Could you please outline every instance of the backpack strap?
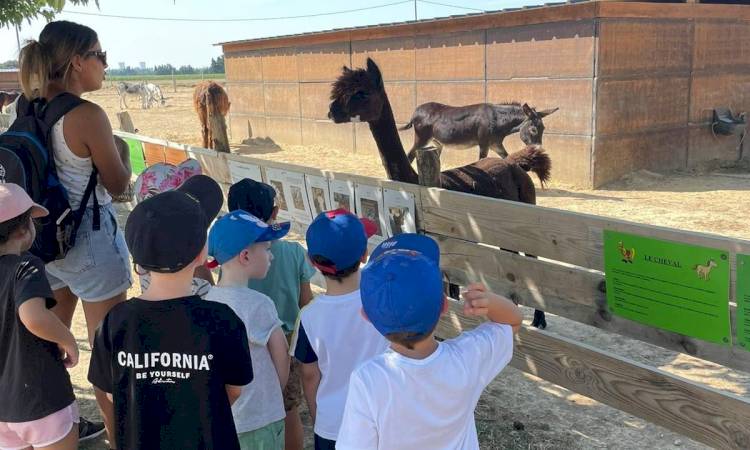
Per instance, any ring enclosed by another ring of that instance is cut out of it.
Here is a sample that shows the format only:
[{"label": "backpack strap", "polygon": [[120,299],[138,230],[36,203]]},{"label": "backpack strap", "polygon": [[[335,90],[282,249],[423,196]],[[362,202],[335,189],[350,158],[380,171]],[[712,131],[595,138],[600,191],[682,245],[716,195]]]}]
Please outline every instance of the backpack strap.
[{"label": "backpack strap", "polygon": [[73,232],[75,234],[78,230],[90,197],[93,195],[93,207],[94,211],[93,222],[93,230],[96,231],[100,230],[100,208],[96,194],[95,189],[97,183],[98,171],[95,166],[90,176],[81,201],[81,205],[76,213],[76,221]]},{"label": "backpack strap", "polygon": [[46,104],[41,112],[41,118],[44,122],[48,130],[66,114],[79,105],[89,102],[69,93],[65,92],[56,96],[48,102]]},{"label": "backpack strap", "polygon": [[[69,93],[65,92],[56,96],[45,105],[41,112],[41,119],[45,124],[48,132],[50,132],[53,126],[66,114],[76,107],[89,102]],[[97,184],[98,170],[92,163],[92,171],[90,176],[82,198],[81,204],[77,213],[77,220],[75,225],[74,232],[77,232],[79,226],[91,195],[93,195],[93,207],[94,211],[93,224],[93,230],[100,230],[100,209],[95,190]],[[50,167],[54,168],[54,158],[49,157]],[[48,148],[52,151],[49,135],[47,138]]]}]

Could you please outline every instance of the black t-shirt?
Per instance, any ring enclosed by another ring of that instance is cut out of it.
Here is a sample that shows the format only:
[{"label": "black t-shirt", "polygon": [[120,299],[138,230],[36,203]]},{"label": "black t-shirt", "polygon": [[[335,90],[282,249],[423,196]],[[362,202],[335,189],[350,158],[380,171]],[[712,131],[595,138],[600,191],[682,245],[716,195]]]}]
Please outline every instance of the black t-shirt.
[{"label": "black t-shirt", "polygon": [[23,303],[34,298],[45,298],[47,308],[52,308],[56,304],[45,274],[44,263],[36,257],[29,254],[0,256],[0,422],[25,422],[40,419],[70,405],[75,399],[68,372],[63,364],[60,351],[57,344],[42,339],[31,333],[23,324],[18,315],[18,309]]},{"label": "black t-shirt", "polygon": [[148,301],[135,298],[114,307],[104,319],[95,336],[88,378],[93,385],[113,395],[116,419],[116,438],[118,447],[125,449],[240,449],[225,385],[243,386],[251,382],[253,376],[246,330],[242,322],[227,305],[202,300],[198,295],[163,301]]}]

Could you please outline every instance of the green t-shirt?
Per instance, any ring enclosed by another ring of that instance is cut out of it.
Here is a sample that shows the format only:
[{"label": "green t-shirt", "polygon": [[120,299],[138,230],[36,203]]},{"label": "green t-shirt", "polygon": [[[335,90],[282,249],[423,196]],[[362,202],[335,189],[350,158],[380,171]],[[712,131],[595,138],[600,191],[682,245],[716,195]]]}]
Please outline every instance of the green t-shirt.
[{"label": "green t-shirt", "polygon": [[264,294],[271,298],[275,305],[280,319],[283,323],[282,328],[285,333],[291,333],[294,329],[296,321],[300,311],[299,305],[300,283],[309,281],[315,275],[315,270],[308,260],[305,249],[297,242],[279,240],[271,243],[270,250],[273,256],[270,268],[265,279],[259,280],[249,280],[248,287]]}]

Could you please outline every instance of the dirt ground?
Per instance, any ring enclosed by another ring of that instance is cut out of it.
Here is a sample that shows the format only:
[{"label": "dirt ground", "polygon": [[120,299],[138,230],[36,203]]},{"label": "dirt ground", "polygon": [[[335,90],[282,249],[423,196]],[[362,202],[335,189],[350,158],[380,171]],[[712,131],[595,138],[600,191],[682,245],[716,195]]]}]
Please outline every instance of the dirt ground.
[{"label": "dirt ground", "polygon": [[[485,391],[476,410],[476,420],[482,449],[577,449],[600,448],[635,449],[703,449],[703,445],[550,383],[508,367]],[[750,237],[750,172],[747,167],[728,164],[708,166],[699,169],[659,174],[643,171],[631,175],[600,190],[584,190],[558,184],[553,181],[548,189],[538,191],[538,204],[545,206],[617,218],[631,221],[744,238]],[[750,374],[739,372],[556,317],[549,317],[549,328],[557,333],[600,348],[605,348],[620,355],[741,396],[750,397]],[[171,84],[162,86],[167,97],[167,106],[149,110],[129,109],[133,122],[141,134],[196,145],[200,143],[199,125],[191,104],[192,89],[189,83],[181,83],[174,94]],[[331,148],[294,146],[268,147],[253,145],[233,147],[233,151],[269,159],[379,177],[384,175],[380,161],[376,156],[357,155]],[[90,387],[85,378],[89,357],[82,311],[78,310],[75,320],[75,332],[83,351],[80,365],[73,370],[74,383],[85,414],[91,417],[98,416]],[[118,98],[111,87],[88,96],[107,110],[114,127],[117,127]],[[107,448],[101,440],[81,448]],[[309,417],[305,414],[306,432],[310,436]],[[120,220],[124,218],[126,210],[122,208]],[[130,293],[138,293],[135,286]]]}]

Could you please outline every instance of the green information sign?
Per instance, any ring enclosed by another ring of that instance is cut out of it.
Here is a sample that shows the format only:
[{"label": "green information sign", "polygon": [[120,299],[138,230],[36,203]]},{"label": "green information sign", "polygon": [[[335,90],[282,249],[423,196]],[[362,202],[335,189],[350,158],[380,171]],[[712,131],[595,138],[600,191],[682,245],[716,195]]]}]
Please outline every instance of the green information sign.
[{"label": "green information sign", "polygon": [[737,310],[736,319],[736,327],[738,343],[743,348],[750,351],[750,255],[745,255],[737,254],[737,272],[736,295]]},{"label": "green information sign", "polygon": [[634,321],[719,344],[731,345],[731,334],[729,308],[729,280],[730,264],[726,253],[720,250],[654,239],[606,230],[604,234],[605,265],[607,302],[613,313]]},{"label": "green information sign", "polygon": [[134,174],[138,175],[145,170],[146,166],[143,149],[141,142],[137,140],[133,139],[125,138],[124,140],[126,141],[129,147],[131,167]]}]

